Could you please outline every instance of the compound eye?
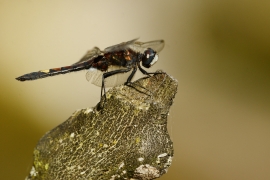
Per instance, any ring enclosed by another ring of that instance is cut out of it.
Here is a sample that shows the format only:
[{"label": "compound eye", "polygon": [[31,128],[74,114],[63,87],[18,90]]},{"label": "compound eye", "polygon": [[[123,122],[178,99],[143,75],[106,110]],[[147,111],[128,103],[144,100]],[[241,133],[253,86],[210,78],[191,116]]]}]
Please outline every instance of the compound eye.
[{"label": "compound eye", "polygon": [[154,50],[149,48],[145,50],[144,53],[143,57],[142,58],[142,65],[147,68],[150,68],[156,61],[157,63],[158,57],[158,56]]}]

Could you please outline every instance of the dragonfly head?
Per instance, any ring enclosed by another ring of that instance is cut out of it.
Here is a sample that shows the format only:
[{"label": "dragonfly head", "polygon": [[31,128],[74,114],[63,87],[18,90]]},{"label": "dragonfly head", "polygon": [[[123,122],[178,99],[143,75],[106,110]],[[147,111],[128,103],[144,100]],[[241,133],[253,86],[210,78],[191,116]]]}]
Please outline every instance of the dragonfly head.
[{"label": "dragonfly head", "polygon": [[156,63],[158,59],[158,55],[153,49],[149,48],[145,50],[142,57],[142,65],[147,68],[149,68],[154,64]]}]

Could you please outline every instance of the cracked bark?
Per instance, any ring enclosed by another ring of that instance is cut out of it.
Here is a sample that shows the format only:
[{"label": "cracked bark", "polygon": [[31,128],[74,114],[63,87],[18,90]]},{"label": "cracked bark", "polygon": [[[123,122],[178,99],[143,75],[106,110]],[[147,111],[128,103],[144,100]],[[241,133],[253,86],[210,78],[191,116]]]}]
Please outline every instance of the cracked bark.
[{"label": "cracked bark", "polygon": [[167,130],[167,117],[174,98],[177,91],[177,81],[164,72],[150,77],[140,79],[131,84],[132,87],[122,85],[110,89],[107,93],[107,101],[103,97],[100,103],[96,107],[78,110],[72,114],[70,118],[55,128],[45,134],[39,141],[34,150],[34,159],[32,168],[26,180],[65,180],[70,179],[75,180],[140,179],[146,180],[157,178],[168,171],[169,166],[171,165],[173,154],[173,145]]}]

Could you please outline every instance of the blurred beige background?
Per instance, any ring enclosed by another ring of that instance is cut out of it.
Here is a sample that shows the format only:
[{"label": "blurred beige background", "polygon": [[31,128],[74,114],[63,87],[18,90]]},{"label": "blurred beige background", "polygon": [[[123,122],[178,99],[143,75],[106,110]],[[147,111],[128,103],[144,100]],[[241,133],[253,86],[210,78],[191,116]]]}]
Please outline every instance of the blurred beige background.
[{"label": "blurred beige background", "polygon": [[[39,70],[70,65],[82,57],[86,51],[94,46],[102,48],[139,37],[141,41],[164,39],[166,43],[164,50],[161,52],[159,61],[152,70],[162,69],[179,80],[179,90],[170,113],[168,128],[174,143],[175,155],[169,172],[160,179],[170,180],[270,180],[270,28],[270,1],[227,0],[223,1],[207,0],[201,1],[197,0],[161,1],[136,0],[94,1],[90,0],[74,1],[67,1],[0,0],[0,81],[1,85],[0,104],[0,179],[24,179],[29,172],[32,164],[32,152],[38,140],[46,132],[64,121],[77,109],[94,106],[98,102],[100,89],[85,80],[85,71],[24,83],[18,82],[14,78],[23,74]],[[136,78],[140,77],[139,72]]]}]

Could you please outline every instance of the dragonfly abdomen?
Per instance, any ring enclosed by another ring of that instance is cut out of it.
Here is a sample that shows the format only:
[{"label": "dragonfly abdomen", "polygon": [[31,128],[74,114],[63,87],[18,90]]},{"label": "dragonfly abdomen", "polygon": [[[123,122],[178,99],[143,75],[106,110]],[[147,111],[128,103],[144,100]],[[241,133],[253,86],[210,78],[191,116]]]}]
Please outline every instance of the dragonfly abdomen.
[{"label": "dragonfly abdomen", "polygon": [[70,72],[81,71],[79,70],[89,69],[91,66],[93,62],[94,61],[85,61],[85,62],[70,66],[67,66],[58,68],[54,68],[46,70],[43,70],[26,74],[16,78],[17,80],[22,81],[26,81],[39,79],[44,78],[51,76],[53,76],[61,74],[65,74]]},{"label": "dragonfly abdomen", "polygon": [[27,74],[21,76],[16,78],[17,80],[22,81],[34,80],[47,77],[48,75],[49,77],[48,73],[43,72],[41,71],[37,71],[39,72],[34,72]]}]

